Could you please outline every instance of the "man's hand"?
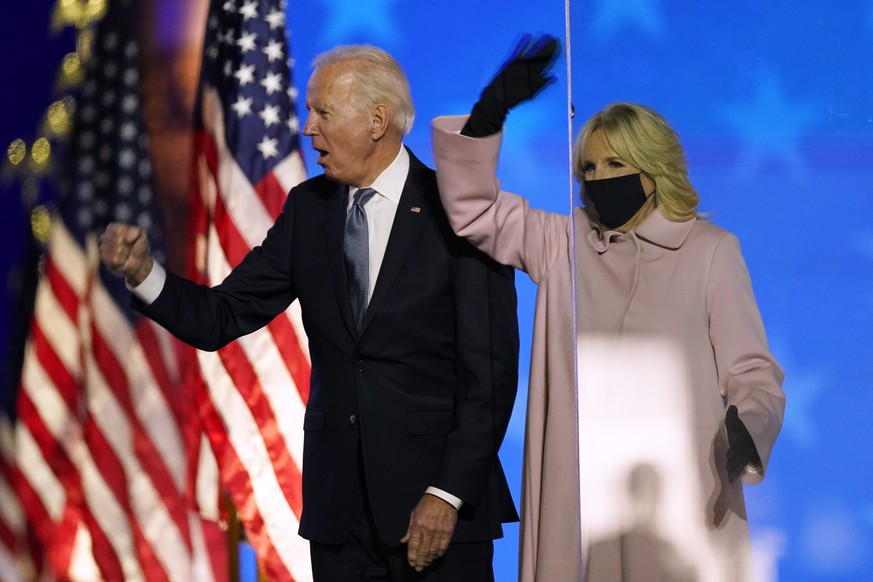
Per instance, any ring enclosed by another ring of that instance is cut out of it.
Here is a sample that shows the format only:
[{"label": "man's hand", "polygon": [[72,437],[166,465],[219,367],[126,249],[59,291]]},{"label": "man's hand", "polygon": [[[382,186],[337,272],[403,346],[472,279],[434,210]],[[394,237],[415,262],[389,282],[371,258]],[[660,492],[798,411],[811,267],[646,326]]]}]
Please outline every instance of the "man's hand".
[{"label": "man's hand", "polygon": [[444,555],[448,548],[457,520],[457,510],[450,504],[436,496],[425,494],[411,513],[407,534],[400,541],[408,545],[407,555],[410,566],[420,572]]},{"label": "man's hand", "polygon": [[148,236],[142,229],[134,226],[118,223],[110,223],[99,239],[99,249],[102,262],[112,271],[123,275],[131,286],[136,286],[143,282],[153,268],[153,261],[150,255]]}]

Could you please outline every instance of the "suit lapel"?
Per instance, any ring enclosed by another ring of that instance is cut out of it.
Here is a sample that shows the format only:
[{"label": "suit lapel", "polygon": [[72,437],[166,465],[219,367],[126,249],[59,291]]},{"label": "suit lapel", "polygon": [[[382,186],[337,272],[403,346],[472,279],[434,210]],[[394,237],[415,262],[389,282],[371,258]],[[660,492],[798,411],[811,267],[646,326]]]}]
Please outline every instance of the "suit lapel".
[{"label": "suit lapel", "polygon": [[387,294],[415,243],[430,211],[430,202],[425,196],[424,187],[418,176],[423,165],[410,153],[410,170],[398,206],[384,256],[374,290],[365,315],[362,331],[366,329]]},{"label": "suit lapel", "polygon": [[349,331],[353,336],[357,335],[356,328],[351,311],[347,277],[343,248],[344,229],[348,203],[348,187],[339,185],[330,201],[325,218],[324,229],[325,240],[328,251],[329,270],[333,280],[338,306],[343,320]]}]

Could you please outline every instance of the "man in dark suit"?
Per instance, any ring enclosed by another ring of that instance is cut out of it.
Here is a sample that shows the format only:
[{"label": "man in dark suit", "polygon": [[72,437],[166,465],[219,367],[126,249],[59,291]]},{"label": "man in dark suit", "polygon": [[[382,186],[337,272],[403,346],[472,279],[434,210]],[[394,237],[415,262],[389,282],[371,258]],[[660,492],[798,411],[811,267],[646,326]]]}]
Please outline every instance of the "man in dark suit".
[{"label": "man in dark suit", "polygon": [[252,250],[219,286],[209,289],[168,273],[150,258],[146,234],[132,226],[112,224],[101,238],[101,257],[108,267],[124,274],[134,293],[134,307],[195,347],[212,351],[265,325],[297,298],[300,303],[312,361],[311,389],[304,422],[303,512],[299,533],[310,541],[315,581],[377,580],[492,581],[493,539],[502,536],[501,523],[518,520],[497,454],[509,420],[517,386],[518,335],[513,274],[453,235],[440,204],[434,174],[402,145],[402,136],[410,130],[414,113],[407,80],[397,63],[380,48],[340,46],[318,57],[307,90],[305,135],[310,137],[324,173],[295,187],[262,244]]}]

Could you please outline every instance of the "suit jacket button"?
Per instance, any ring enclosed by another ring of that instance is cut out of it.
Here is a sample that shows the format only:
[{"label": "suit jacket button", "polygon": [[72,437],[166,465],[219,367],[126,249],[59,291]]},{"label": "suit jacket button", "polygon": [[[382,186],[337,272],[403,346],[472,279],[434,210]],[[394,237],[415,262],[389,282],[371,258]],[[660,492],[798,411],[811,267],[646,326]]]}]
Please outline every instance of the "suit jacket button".
[{"label": "suit jacket button", "polygon": [[358,422],[357,421],[356,415],[353,414],[349,416],[349,423],[350,425],[354,425]]}]

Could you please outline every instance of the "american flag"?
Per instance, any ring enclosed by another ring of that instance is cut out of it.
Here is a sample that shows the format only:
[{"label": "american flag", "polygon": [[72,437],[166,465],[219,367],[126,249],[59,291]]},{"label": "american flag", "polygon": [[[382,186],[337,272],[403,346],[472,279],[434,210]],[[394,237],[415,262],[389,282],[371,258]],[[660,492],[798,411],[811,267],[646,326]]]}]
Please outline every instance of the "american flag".
[{"label": "american flag", "polygon": [[[279,213],[289,190],[306,177],[299,146],[299,129],[285,21],[285,1],[273,0],[212,0],[205,35],[197,118],[195,186],[190,205],[191,233],[195,242],[189,255],[189,277],[205,284],[218,284],[251,248],[259,244]],[[309,389],[310,361],[297,302],[263,329],[240,339],[215,353],[198,352],[200,389],[197,403],[218,463],[222,484],[227,488],[261,566],[270,580],[311,580],[308,545],[297,533],[302,504],[301,477],[303,441],[302,422]]]},{"label": "american flag", "polygon": [[[96,29],[74,119],[74,128],[66,154],[66,172],[60,188],[43,275],[37,287],[34,312],[25,354],[18,398],[13,454],[6,467],[14,487],[0,491],[21,508],[7,529],[9,542],[20,541],[30,527],[34,534],[34,566],[61,580],[185,581],[214,579],[199,517],[189,501],[189,454],[194,448],[186,423],[197,416],[179,377],[175,340],[159,327],[129,310],[129,294],[122,280],[100,266],[96,239],[110,221],[134,223],[148,230],[156,257],[161,257],[163,238],[153,190],[148,138],[141,114],[135,2],[113,0]],[[18,568],[22,580],[30,575]],[[9,555],[22,548],[12,545]]]}]

